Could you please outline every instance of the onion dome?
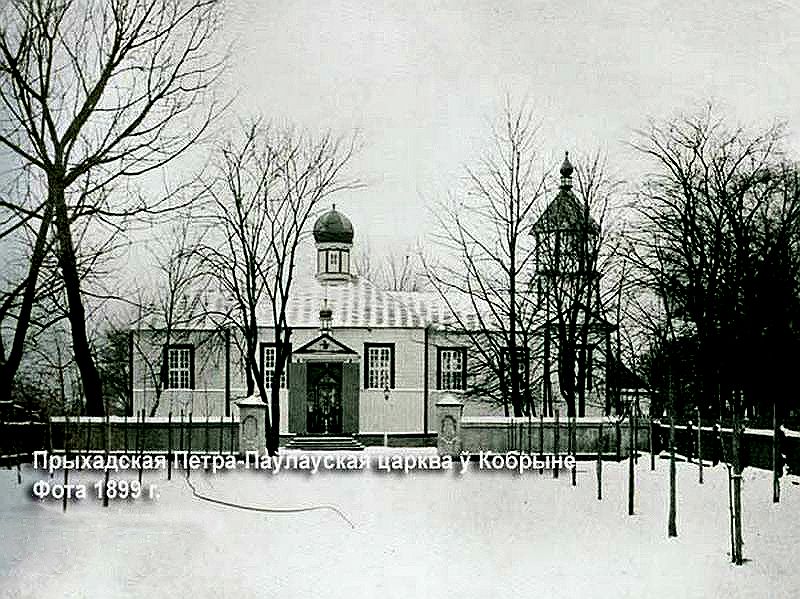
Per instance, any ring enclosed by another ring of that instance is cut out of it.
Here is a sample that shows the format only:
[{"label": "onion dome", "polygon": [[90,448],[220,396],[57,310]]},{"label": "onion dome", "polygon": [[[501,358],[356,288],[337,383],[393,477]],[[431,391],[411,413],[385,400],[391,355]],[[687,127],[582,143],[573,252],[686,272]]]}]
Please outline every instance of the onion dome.
[{"label": "onion dome", "polygon": [[321,215],[316,221],[314,225],[313,232],[314,238],[317,243],[341,243],[352,244],[354,235],[353,226],[349,219],[335,209],[334,204],[331,210]]}]

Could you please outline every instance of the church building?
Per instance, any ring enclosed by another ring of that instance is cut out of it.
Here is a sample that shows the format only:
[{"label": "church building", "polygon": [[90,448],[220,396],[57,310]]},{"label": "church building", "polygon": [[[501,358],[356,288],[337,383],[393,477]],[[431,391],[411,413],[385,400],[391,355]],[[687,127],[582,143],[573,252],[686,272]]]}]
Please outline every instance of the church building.
[{"label": "church building", "polygon": [[[467,388],[471,359],[468,339],[443,325],[450,320],[444,303],[434,292],[393,292],[380,289],[352,272],[355,231],[349,219],[334,206],[317,219],[312,232],[316,250],[314,274],[298,271],[287,307],[287,322],[291,330],[290,359],[280,381],[281,433],[285,441],[294,436],[317,435],[351,435],[369,442],[389,434],[395,442],[423,443],[433,431],[435,404],[446,393],[461,394]],[[195,420],[237,417],[236,401],[246,395],[242,353],[231,331],[199,326],[190,330],[174,331],[168,341],[151,339],[151,345],[160,345],[158,360],[147,360],[147,341],[143,332],[131,332],[132,405],[135,410],[145,409],[159,416],[192,412]],[[268,387],[275,374],[276,351],[270,306],[264,306],[258,320],[261,339],[257,354]],[[553,408],[551,385],[539,385],[533,394],[545,413]],[[498,406],[473,400],[471,413],[500,414]],[[531,355],[529,369],[542,371],[542,359]],[[562,203],[569,190],[562,179],[562,190],[553,203]],[[601,392],[602,384],[592,389],[595,394]],[[532,227],[532,236],[543,230]],[[553,216],[552,207],[543,214]],[[602,376],[599,371],[585,376]],[[162,389],[153,381],[163,381]],[[587,415],[593,412],[582,407]]]}]

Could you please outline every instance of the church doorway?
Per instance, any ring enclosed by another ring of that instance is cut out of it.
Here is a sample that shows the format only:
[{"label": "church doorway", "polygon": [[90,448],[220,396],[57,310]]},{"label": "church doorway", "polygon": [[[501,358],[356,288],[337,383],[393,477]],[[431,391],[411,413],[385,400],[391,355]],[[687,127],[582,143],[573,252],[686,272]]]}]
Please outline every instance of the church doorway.
[{"label": "church doorway", "polygon": [[309,363],[307,373],[307,434],[342,434],[342,362],[323,362],[321,363]]}]

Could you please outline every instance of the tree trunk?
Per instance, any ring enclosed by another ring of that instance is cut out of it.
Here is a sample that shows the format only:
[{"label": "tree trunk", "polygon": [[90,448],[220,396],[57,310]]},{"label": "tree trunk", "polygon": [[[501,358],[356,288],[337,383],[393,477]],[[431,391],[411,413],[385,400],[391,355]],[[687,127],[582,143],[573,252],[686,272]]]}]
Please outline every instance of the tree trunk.
[{"label": "tree trunk", "polygon": [[668,537],[678,537],[676,522],[676,473],[675,450],[675,437],[674,416],[671,412],[670,417],[669,443],[670,447],[669,496],[669,510]]},{"label": "tree trunk", "polygon": [[629,466],[628,489],[628,515],[634,515],[634,491],[635,483],[634,478],[635,474],[634,467],[634,458],[636,451],[634,443],[634,414],[633,405],[631,402],[631,409],[629,415]]},{"label": "tree trunk", "polygon": [[773,445],[772,454],[773,476],[773,503],[778,503],[780,500],[780,479],[782,467],[780,458],[782,449],[779,442],[779,428],[777,414],[777,404],[773,402]]},{"label": "tree trunk", "polygon": [[71,329],[75,361],[80,373],[86,404],[86,414],[92,416],[104,416],[104,407],[101,380],[92,355],[86,329],[86,316],[81,295],[80,276],[78,272],[76,254],[71,232],[64,187],[61,181],[51,178],[48,183],[49,187],[49,201],[54,207],[59,251],[58,256],[66,292],[68,305],[68,317]]},{"label": "tree trunk", "polygon": [[733,461],[732,468],[733,487],[734,535],[734,554],[731,560],[737,565],[743,564],[742,547],[742,524],[741,487],[741,474],[742,470],[740,457],[741,433],[738,415],[738,406],[735,406],[733,412],[732,441],[732,457]]},{"label": "tree trunk", "polygon": [[0,365],[0,400],[9,400],[13,382],[22,359],[26,337],[31,318],[41,268],[47,249],[47,239],[53,216],[53,203],[48,200],[39,226],[31,257],[22,297],[22,301],[16,321],[12,346],[7,358]]}]

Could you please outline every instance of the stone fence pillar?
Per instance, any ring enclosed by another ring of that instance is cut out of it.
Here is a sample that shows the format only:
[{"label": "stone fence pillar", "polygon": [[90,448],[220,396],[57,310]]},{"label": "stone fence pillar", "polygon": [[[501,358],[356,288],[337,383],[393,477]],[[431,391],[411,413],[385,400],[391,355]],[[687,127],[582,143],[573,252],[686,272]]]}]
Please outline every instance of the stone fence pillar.
[{"label": "stone fence pillar", "polygon": [[242,454],[249,451],[255,451],[261,454],[266,453],[266,430],[265,425],[267,404],[261,401],[260,397],[254,395],[235,402],[239,409],[239,453]]},{"label": "stone fence pillar", "polygon": [[456,456],[460,454],[462,448],[461,433],[461,420],[464,404],[454,396],[449,394],[436,403],[436,424],[438,432],[438,440],[437,447],[439,455],[447,455]]}]

